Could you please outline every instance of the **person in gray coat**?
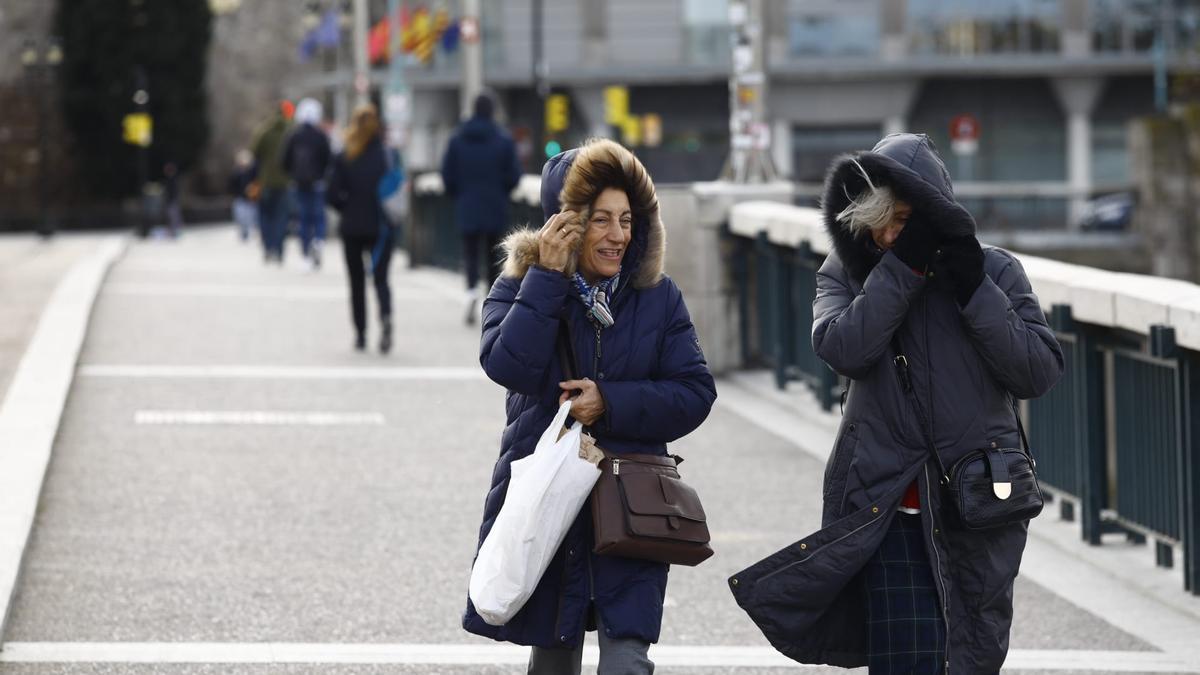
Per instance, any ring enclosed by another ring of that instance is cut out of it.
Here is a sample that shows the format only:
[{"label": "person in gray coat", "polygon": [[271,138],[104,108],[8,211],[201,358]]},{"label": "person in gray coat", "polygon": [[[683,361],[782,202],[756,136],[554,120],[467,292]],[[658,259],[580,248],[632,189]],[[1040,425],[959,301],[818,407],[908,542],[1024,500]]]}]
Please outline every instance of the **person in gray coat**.
[{"label": "person in gray coat", "polygon": [[[1063,355],[1018,259],[1005,250],[978,244],[973,217],[955,201],[951,180],[932,142],[925,135],[893,134],[880,141],[872,151],[837,158],[828,173],[822,209],[833,249],[818,272],[812,340],[816,352],[832,369],[850,380],[841,426],[824,474],[822,530],[729,579],[737,600],[781,652],[798,661],[849,667],[868,665],[871,673],[997,673],[1005,660],[1013,611],[1013,586],[1026,540],[1028,521],[975,532],[956,525],[953,510],[940,485],[941,471],[926,439],[932,439],[945,467],[977,448],[1020,448],[1015,403],[1045,394],[1063,373]],[[899,353],[908,360],[907,375],[894,362]]]}]

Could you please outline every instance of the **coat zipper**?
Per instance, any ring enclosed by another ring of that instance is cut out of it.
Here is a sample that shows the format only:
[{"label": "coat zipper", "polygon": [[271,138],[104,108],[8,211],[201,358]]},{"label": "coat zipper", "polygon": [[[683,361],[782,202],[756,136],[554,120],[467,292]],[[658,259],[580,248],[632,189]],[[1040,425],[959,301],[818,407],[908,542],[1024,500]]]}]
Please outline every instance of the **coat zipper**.
[{"label": "coat zipper", "polygon": [[[936,530],[933,526],[934,518],[931,510],[930,514],[930,540],[937,564],[936,574],[941,590],[941,605],[946,635],[946,640],[944,658],[944,674],[949,675],[950,669],[949,649],[950,629],[947,605],[948,596],[943,579],[939,547],[936,537]],[[927,464],[922,467],[926,480],[926,494],[925,505],[932,505],[931,491]]]}]

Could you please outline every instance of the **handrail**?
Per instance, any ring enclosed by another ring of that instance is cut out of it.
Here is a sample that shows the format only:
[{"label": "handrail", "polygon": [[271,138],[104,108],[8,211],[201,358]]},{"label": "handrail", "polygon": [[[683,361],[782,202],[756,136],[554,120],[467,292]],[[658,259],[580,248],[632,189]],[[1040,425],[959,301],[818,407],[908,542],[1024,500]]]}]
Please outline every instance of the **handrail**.
[{"label": "handrail", "polygon": [[[540,176],[533,174],[523,174],[520,178],[518,184],[511,193],[510,196],[513,201],[526,203],[531,206],[537,206],[540,202]],[[433,171],[418,174],[414,180],[413,187],[414,192],[419,195],[439,195],[444,193],[445,187],[440,173]]]},{"label": "handrail", "polygon": [[[1109,271],[1023,254],[1014,254],[1018,258],[1043,306],[1049,308],[1056,304],[1069,305],[1076,320],[1105,327],[1118,328],[1148,336],[1151,324],[1165,325],[1175,328],[1177,345],[1200,351],[1200,285],[1172,279]],[[771,202],[744,202],[733,207],[730,217],[730,231],[750,239],[763,232],[771,243],[792,248],[806,242],[814,253],[828,253],[830,245],[818,210],[810,207],[799,207]]]}]

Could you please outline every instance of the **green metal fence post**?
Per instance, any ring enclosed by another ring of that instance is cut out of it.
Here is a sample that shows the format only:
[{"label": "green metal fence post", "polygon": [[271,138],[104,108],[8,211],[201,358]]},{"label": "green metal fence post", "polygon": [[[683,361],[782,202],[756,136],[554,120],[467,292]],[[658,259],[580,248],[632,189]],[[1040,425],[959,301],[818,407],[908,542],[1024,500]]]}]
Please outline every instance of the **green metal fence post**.
[{"label": "green metal fence post", "polygon": [[1200,356],[1193,352],[1185,352],[1181,358],[1182,398],[1183,426],[1182,444],[1184,455],[1183,473],[1184,489],[1181,493],[1183,512],[1181,532],[1185,588],[1194,595],[1200,595]]},{"label": "green metal fence post", "polygon": [[1076,468],[1079,486],[1078,501],[1083,539],[1092,545],[1100,545],[1103,532],[1102,510],[1107,506],[1108,483],[1105,405],[1105,374],[1104,357],[1098,346],[1098,340],[1083,326],[1074,321],[1070,305],[1056,305],[1052,310],[1052,323],[1060,332],[1073,334],[1076,338],[1073,363],[1067,365],[1072,372],[1071,386],[1075,389],[1075,405],[1070,423],[1076,425]]},{"label": "green metal fence post", "polygon": [[[750,255],[749,244],[743,239],[734,237],[733,246],[733,268],[734,282],[737,288],[738,310],[740,361],[741,367],[745,367],[750,363],[751,357],[750,336],[751,314],[749,283],[749,261]],[[724,236],[729,237],[728,223],[723,230]]]},{"label": "green metal fence post", "polygon": [[[1179,482],[1180,515],[1182,516],[1182,506],[1185,502],[1186,481],[1184,467],[1186,463],[1186,444],[1183,440],[1183,427],[1186,423],[1183,419],[1183,390],[1176,382],[1175,391],[1175,400],[1165,402],[1175,407],[1177,412],[1175,416],[1177,465],[1180,469],[1176,477]],[[1178,354],[1174,328],[1163,325],[1150,326],[1148,346],[1151,356],[1167,359],[1175,359]],[[1173,546],[1157,538],[1155,542],[1156,565],[1165,568],[1173,568]],[[1181,372],[1176,368],[1176,374]]]}]

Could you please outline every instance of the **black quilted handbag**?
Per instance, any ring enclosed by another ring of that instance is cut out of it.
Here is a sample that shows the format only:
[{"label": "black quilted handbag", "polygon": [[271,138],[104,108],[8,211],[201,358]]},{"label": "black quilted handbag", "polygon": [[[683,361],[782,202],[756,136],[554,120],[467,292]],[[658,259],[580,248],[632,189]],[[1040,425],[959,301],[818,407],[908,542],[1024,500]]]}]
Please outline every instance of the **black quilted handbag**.
[{"label": "black quilted handbag", "polygon": [[948,494],[952,509],[962,527],[972,530],[983,530],[1029,520],[1040,514],[1045,504],[1036,473],[1036,463],[1031,454],[1027,437],[1014,401],[1013,410],[1022,445],[1021,449],[992,447],[971,451],[947,470],[937,450],[919,400],[913,389],[907,359],[900,351],[898,341],[892,340],[896,353],[894,360],[903,388],[912,397],[923,435],[941,471],[941,482]]}]

